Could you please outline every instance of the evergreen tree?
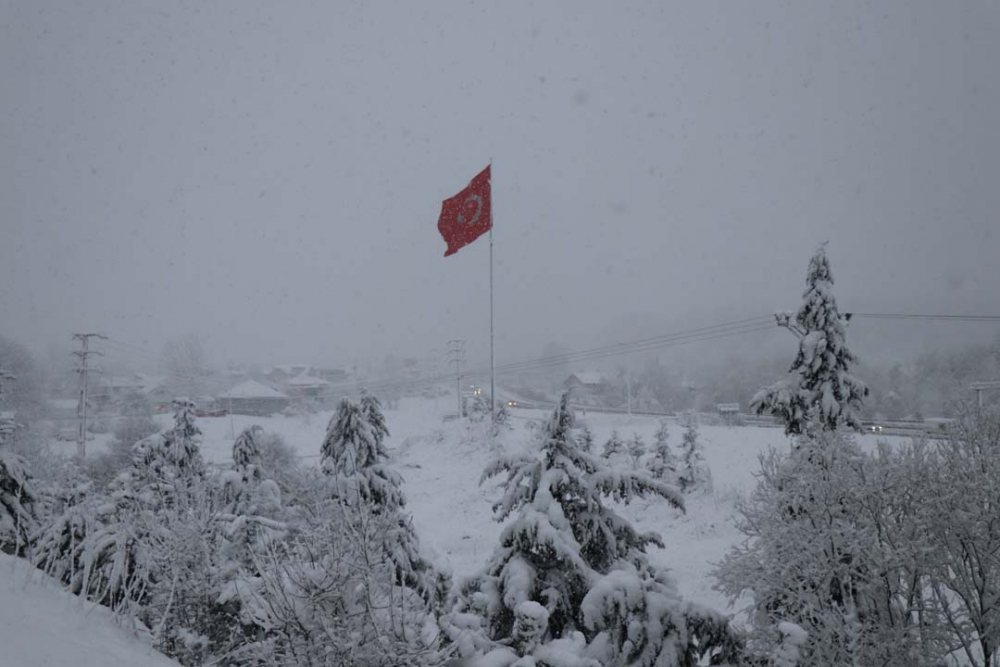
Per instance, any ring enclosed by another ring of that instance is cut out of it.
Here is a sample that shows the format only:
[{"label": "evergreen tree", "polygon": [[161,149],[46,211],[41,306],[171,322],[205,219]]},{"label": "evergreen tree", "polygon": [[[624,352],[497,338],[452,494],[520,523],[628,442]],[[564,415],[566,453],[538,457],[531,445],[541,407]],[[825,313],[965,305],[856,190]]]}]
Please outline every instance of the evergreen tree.
[{"label": "evergreen tree", "polygon": [[406,503],[400,488],[402,480],[385,462],[389,457],[383,441],[388,432],[376,400],[370,401],[366,409],[344,398],[338,407],[337,413],[331,418],[321,450],[321,469],[333,478],[340,498],[351,502],[356,499],[372,506],[375,511],[383,509],[390,511],[403,507]]},{"label": "evergreen tree", "polygon": [[[573,417],[565,394],[544,430],[538,456],[514,456],[497,459],[484,470],[482,481],[505,472],[504,495],[493,507],[500,522],[516,512],[516,517],[505,529],[487,567],[463,586],[442,625],[465,657],[488,654],[500,664],[509,664],[529,654],[540,663],[572,666],[624,664],[682,666],[697,664],[703,655],[715,660],[734,657],[737,647],[724,618],[684,603],[665,574],[650,565],[644,552],[649,545],[663,545],[658,534],[641,532],[603,503],[606,497],[628,504],[635,497],[658,496],[683,509],[682,495],[674,488],[640,474],[613,472],[603,461],[579,450],[573,431]],[[559,654],[560,662],[549,663],[545,657]]]},{"label": "evergreen tree", "polygon": [[697,422],[692,418],[687,421],[682,438],[681,453],[681,470],[678,480],[681,490],[685,492],[695,487],[704,478],[703,465],[703,458],[698,440]]},{"label": "evergreen tree", "polygon": [[376,441],[376,450],[385,458],[389,458],[384,446],[385,438],[391,435],[387,427],[381,404],[378,398],[364,389],[361,396],[360,405],[364,418],[368,423],[371,428],[372,434]]},{"label": "evergreen tree", "polygon": [[668,442],[669,436],[669,430],[666,422],[661,420],[655,435],[655,442],[653,448],[653,455],[647,465],[654,479],[664,479],[673,478],[677,471],[677,462]]},{"label": "evergreen tree", "polygon": [[585,425],[580,431],[580,436],[578,439],[579,448],[585,453],[590,454],[593,452],[594,444],[594,438],[593,433],[589,427]]},{"label": "evergreen tree", "polygon": [[496,409],[493,421],[493,435],[496,436],[503,430],[511,430],[510,418],[510,414],[505,403],[501,403]]},{"label": "evergreen tree", "polygon": [[147,492],[154,488],[174,495],[189,486],[193,477],[204,477],[205,466],[200,453],[200,430],[195,424],[195,412],[193,403],[185,399],[174,400],[174,427],[162,433],[152,435],[133,444],[131,474],[138,486],[134,490]]},{"label": "evergreen tree", "polygon": [[450,586],[450,581],[433,567],[420,553],[419,541],[409,516],[403,511],[406,500],[401,488],[402,478],[385,463],[389,456],[383,441],[389,433],[377,398],[365,393],[360,406],[344,398],[331,421],[321,449],[321,466],[324,472],[335,479],[337,497],[356,510],[355,518],[362,519],[366,512],[382,516],[387,527],[382,536],[383,549],[394,570],[397,582],[419,592],[429,604]]},{"label": "evergreen tree", "polygon": [[846,346],[844,322],[838,310],[832,287],[834,283],[823,244],[810,261],[807,276],[807,289],[803,295],[803,301],[795,317],[795,329],[800,336],[799,351],[789,371],[797,376],[794,381],[782,381],[759,392],[750,404],[756,414],[776,414],[783,420],[788,434],[800,435],[820,430],[833,431],[843,424],[860,432],[862,403],[869,389],[849,371],[858,361]]},{"label": "evergreen tree", "polygon": [[612,432],[609,438],[605,443],[601,456],[606,459],[610,459],[614,455],[620,454],[625,451],[625,444],[617,430],[615,428]]},{"label": "evergreen tree", "polygon": [[241,432],[234,442],[232,453],[234,464],[234,470],[241,473],[246,477],[254,477],[259,478],[261,474],[261,444],[264,434],[263,428],[258,425],[252,425]]},{"label": "evergreen tree", "polygon": [[0,412],[0,550],[6,553],[21,554],[28,543],[28,538],[35,527],[35,493],[26,461],[12,449],[11,444],[13,439],[15,426],[13,416],[6,412]]},{"label": "evergreen tree", "polygon": [[627,444],[627,450],[630,458],[631,458],[634,468],[638,468],[642,457],[644,456],[647,450],[646,444],[638,433],[634,433],[632,437]]}]

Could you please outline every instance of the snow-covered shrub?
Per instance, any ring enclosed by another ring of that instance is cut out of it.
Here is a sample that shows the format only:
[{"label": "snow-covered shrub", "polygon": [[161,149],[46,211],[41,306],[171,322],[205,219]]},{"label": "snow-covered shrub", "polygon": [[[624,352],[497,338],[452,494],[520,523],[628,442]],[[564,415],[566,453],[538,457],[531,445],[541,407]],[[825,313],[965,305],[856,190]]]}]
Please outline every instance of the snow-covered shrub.
[{"label": "snow-covered shrub", "polygon": [[710,473],[705,465],[701,446],[698,440],[698,433],[697,422],[692,418],[688,418],[682,438],[680,465],[677,477],[678,485],[684,493],[699,488],[704,488],[710,485]]},{"label": "snow-covered shrub", "polygon": [[261,467],[267,471],[268,476],[277,482],[285,494],[290,494],[293,490],[290,486],[291,482],[300,466],[300,461],[296,450],[278,433],[265,431],[259,439]]},{"label": "snow-covered shrub", "polygon": [[417,591],[398,583],[394,564],[384,548],[396,526],[393,514],[372,512],[366,505],[352,506],[328,497],[303,514],[294,534],[283,544],[267,549],[255,559],[256,573],[245,573],[228,586],[222,599],[239,601],[241,622],[258,630],[255,642],[232,654],[232,664],[275,667],[297,667],[301,665],[378,665],[392,666],[438,664],[442,661],[437,651],[438,632],[433,615]]},{"label": "snow-covered shrub", "polygon": [[774,651],[782,640],[782,623],[794,622],[809,634],[799,645],[802,667],[841,664],[904,666],[936,665],[949,651],[944,647],[954,639],[943,637],[944,623],[933,602],[930,536],[920,517],[935,464],[926,448],[918,445],[894,451],[884,445],[875,455],[865,455],[848,435],[829,432],[803,440],[787,458],[773,451],[762,458],[758,485],[741,510],[740,530],[747,539],[729,551],[715,573],[718,588],[734,600],[746,591],[754,593],[752,644],[762,651]]},{"label": "snow-covered shrub", "polygon": [[638,433],[634,433],[632,438],[627,443],[627,451],[633,465],[633,468],[638,468],[642,458],[646,454],[647,448],[645,443]]},{"label": "snow-covered shrub", "polygon": [[55,489],[50,494],[47,518],[32,538],[33,546],[30,556],[33,564],[58,580],[76,595],[82,590],[83,556],[86,537],[95,520],[97,511],[93,498],[94,482],[80,479],[67,479],[65,485]]},{"label": "snow-covered shrub", "polygon": [[[460,653],[478,665],[553,664],[571,667],[620,664],[691,665],[702,657],[715,660],[735,658],[739,647],[724,618],[683,602],[667,576],[650,565],[644,552],[649,545],[663,545],[658,534],[641,532],[603,503],[603,497],[626,503],[638,497],[659,496],[677,508],[684,508],[679,490],[635,472],[617,473],[600,459],[580,451],[576,443],[572,413],[565,394],[542,434],[538,456],[500,457],[485,469],[481,481],[505,473],[504,495],[494,506],[498,521],[517,515],[503,530],[500,543],[483,571],[463,583],[442,626]],[[545,631],[538,631],[543,618]]]},{"label": "snow-covered shrub", "polygon": [[615,456],[625,452],[625,444],[616,428],[605,443],[602,450],[601,457],[605,459],[610,459]]},{"label": "snow-covered shrub", "polygon": [[13,417],[7,413],[0,413],[0,551],[10,554],[21,554],[28,545],[29,537],[36,527],[35,506],[35,492],[28,466],[24,458],[14,451],[11,445],[15,428]]},{"label": "snow-covered shrub", "polygon": [[671,481],[675,481],[677,470],[677,462],[669,444],[669,429],[666,421],[661,420],[654,436],[655,440],[652,450],[652,455],[648,460],[646,466],[654,479]]},{"label": "snow-covered shrub", "polygon": [[[996,409],[967,409],[951,430],[948,440],[939,442],[934,452],[938,464],[930,469],[930,488],[920,498],[921,524],[914,529],[918,547],[924,547],[929,537],[931,553],[928,569],[932,583],[934,606],[942,625],[953,631],[947,639],[961,647],[961,653],[968,664],[987,667],[1000,663],[1000,412]],[[910,465],[912,476],[927,472],[929,466]]]},{"label": "snow-covered shrub", "polygon": [[130,466],[132,462],[132,447],[138,442],[156,433],[160,430],[155,421],[148,416],[124,417],[118,423],[114,431],[114,436],[106,451],[86,460],[87,474],[100,489],[107,486],[115,476]]}]

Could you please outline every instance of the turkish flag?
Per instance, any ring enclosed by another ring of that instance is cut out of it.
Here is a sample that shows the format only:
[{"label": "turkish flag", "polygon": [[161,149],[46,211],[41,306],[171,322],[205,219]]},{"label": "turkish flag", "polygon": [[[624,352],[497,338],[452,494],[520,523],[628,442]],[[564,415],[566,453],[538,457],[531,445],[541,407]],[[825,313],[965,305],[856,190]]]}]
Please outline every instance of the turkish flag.
[{"label": "turkish flag", "polygon": [[492,224],[491,207],[491,184],[490,165],[472,179],[464,189],[454,196],[442,202],[442,208],[438,223],[438,229],[447,244],[446,256],[452,255],[491,229]]}]

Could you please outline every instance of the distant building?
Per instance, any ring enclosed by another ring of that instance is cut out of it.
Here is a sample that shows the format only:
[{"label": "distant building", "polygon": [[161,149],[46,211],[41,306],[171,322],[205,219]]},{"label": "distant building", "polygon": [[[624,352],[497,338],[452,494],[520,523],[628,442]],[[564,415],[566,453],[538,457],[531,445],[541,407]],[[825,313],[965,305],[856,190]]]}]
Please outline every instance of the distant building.
[{"label": "distant building", "polygon": [[716,405],[716,410],[726,424],[735,425],[742,423],[742,420],[740,412],[741,407],[739,403],[721,403]]},{"label": "distant building", "polygon": [[318,397],[327,393],[331,383],[326,380],[307,373],[303,373],[289,380],[285,383],[288,389],[289,394],[294,397]]},{"label": "distant building", "polygon": [[274,366],[264,374],[268,382],[277,385],[283,385],[293,378],[304,373],[308,373],[311,368],[310,364],[287,364]]},{"label": "distant building", "polygon": [[218,406],[231,411],[236,414],[267,416],[280,412],[288,406],[289,398],[281,392],[256,381],[252,380],[247,380],[218,395],[216,399]]},{"label": "distant building", "polygon": [[122,399],[131,394],[141,392],[146,385],[144,377],[139,374],[124,376],[104,376],[98,386],[98,392],[104,395],[107,400],[114,402]]},{"label": "distant building", "polygon": [[572,393],[575,400],[591,404],[605,394],[609,386],[608,378],[603,374],[597,371],[579,371],[570,374],[563,383],[564,388]]},{"label": "distant building", "polygon": [[310,375],[320,378],[332,384],[341,384],[349,381],[349,375],[346,370],[337,368],[321,367],[314,366],[310,371]]},{"label": "distant building", "polygon": [[[79,400],[74,398],[58,398],[47,400],[45,404],[45,414],[46,418],[55,422],[63,422],[67,423],[74,422],[78,419]],[[61,426],[65,424],[58,424]]]},{"label": "distant building", "polygon": [[582,389],[590,391],[596,391],[601,390],[608,385],[608,381],[605,375],[597,371],[581,371],[570,374],[564,382],[565,389]]}]

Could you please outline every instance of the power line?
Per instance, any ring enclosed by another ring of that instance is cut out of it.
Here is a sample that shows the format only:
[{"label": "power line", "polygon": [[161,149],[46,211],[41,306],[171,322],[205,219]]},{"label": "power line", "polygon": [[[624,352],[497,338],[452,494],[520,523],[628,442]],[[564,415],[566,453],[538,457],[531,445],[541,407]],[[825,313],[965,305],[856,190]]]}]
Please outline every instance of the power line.
[{"label": "power line", "polygon": [[905,320],[927,320],[950,321],[983,322],[991,322],[1000,321],[1000,315],[964,314],[933,314],[911,313],[863,313],[849,312],[844,314],[845,318],[850,319],[855,318],[878,319]]},{"label": "power line", "polygon": [[[561,364],[570,361],[591,360],[624,354],[664,348],[775,329],[773,324],[748,324],[733,326],[734,322],[726,324],[700,328],[614,346],[606,346],[567,355],[556,355],[497,367],[497,372],[509,374],[515,372]],[[382,389],[409,388],[437,384],[454,379],[454,375],[439,375],[409,380],[393,381],[368,385],[368,390],[375,391]],[[489,374],[489,368],[462,372],[464,378],[483,377]],[[317,398],[340,395],[344,392],[333,391],[317,395]],[[769,316],[762,318],[755,318],[749,321],[768,320]],[[355,383],[344,383],[344,387],[352,387]]]}]

